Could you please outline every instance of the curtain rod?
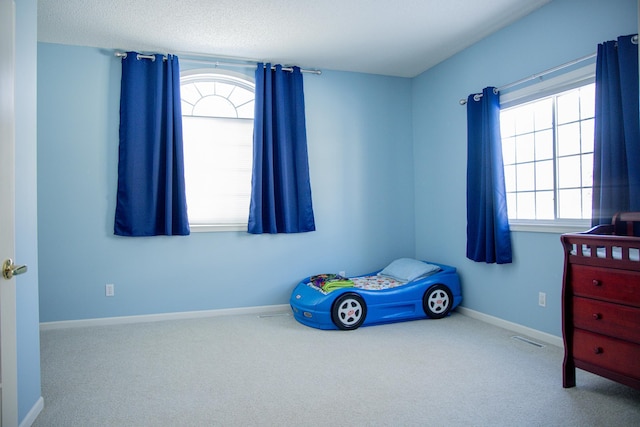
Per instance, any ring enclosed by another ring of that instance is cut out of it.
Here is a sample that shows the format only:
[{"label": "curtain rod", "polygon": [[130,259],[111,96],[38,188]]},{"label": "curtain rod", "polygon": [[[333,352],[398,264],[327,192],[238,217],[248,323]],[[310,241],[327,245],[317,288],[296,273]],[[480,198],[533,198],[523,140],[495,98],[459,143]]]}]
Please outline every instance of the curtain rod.
[{"label": "curtain rod", "polygon": [[[222,66],[230,67],[251,68],[255,68],[257,65],[257,63],[242,63],[226,62],[220,61],[213,59],[191,59],[186,56],[183,60],[187,62],[209,64],[215,67]],[[155,55],[138,54],[137,57],[139,59],[146,59],[155,60]],[[301,69],[301,73],[306,73],[320,75],[322,72],[319,70],[315,70]],[[126,52],[122,52],[116,51],[114,56],[124,58],[128,55]],[[293,67],[283,67],[282,70],[291,72],[293,71]],[[166,59],[166,56],[163,56],[163,59]],[[275,66],[272,66],[272,69],[275,69]]]},{"label": "curtain rod", "polygon": [[[596,57],[596,53],[594,53],[568,62],[563,64],[541,72],[532,75],[511,83],[504,85],[495,89],[499,92],[501,91],[539,78],[571,66],[588,60]],[[460,99],[460,105],[465,105],[468,101],[465,99]],[[478,98],[482,96],[481,92],[480,94],[477,94]]]},{"label": "curtain rod", "polygon": [[[593,53],[577,59],[576,59],[552,68],[532,75],[524,78],[512,83],[499,87],[496,89],[498,92],[521,84],[544,76],[563,69],[571,66],[588,60],[596,57],[598,53]],[[631,40],[633,44],[638,44],[638,35],[634,35]],[[464,105],[468,102],[466,99],[462,99],[459,101],[460,105]],[[481,92],[480,94],[477,94],[478,98],[482,96]]]}]

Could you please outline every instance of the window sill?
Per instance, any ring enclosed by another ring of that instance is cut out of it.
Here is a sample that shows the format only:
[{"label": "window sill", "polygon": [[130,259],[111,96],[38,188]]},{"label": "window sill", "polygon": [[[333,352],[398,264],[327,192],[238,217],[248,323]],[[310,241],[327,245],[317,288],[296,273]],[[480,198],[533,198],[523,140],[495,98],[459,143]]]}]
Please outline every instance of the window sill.
[{"label": "window sill", "polygon": [[557,234],[583,232],[591,228],[591,224],[590,220],[562,221],[539,221],[510,221],[510,230],[513,232],[530,232],[553,233]]},{"label": "window sill", "polygon": [[195,224],[190,224],[190,231],[194,233],[216,232],[220,232],[237,231],[247,232],[247,224],[219,224],[215,225]]}]

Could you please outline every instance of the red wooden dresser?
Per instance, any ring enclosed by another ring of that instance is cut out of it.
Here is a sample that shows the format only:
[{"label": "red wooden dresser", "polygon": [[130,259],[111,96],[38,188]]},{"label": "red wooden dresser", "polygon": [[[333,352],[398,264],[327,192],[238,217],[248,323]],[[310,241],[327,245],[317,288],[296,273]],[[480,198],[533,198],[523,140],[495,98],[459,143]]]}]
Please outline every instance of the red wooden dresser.
[{"label": "red wooden dresser", "polygon": [[562,234],[561,239],[565,253],[562,299],[562,325],[565,350],[563,365],[563,388],[576,386],[575,368],[579,368],[635,388],[640,389],[640,237],[633,237],[634,223],[640,223],[640,212],[627,212],[615,215],[612,225],[601,225],[582,233]]}]

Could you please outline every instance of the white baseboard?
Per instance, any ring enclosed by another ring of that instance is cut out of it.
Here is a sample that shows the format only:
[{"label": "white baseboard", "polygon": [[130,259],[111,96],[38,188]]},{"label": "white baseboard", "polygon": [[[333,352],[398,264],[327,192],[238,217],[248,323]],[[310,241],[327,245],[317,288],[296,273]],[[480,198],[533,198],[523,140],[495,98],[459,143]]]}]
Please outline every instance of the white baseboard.
[{"label": "white baseboard", "polygon": [[[263,314],[290,312],[290,306],[286,304],[277,305],[260,306],[185,312],[146,315],[100,318],[40,323],[40,331],[48,330],[92,326],[98,326],[139,323],[172,320],[180,320],[211,317],[233,315],[254,314],[258,315]],[[562,338],[492,316],[460,306],[455,309],[460,314],[506,329],[516,332],[549,344],[563,348],[563,342]]]},{"label": "white baseboard", "polygon": [[515,323],[511,322],[492,316],[467,308],[458,306],[456,312],[475,319],[509,330],[519,333],[543,342],[549,344],[562,348],[564,348],[563,338],[534,329]]},{"label": "white baseboard", "polygon": [[29,412],[22,421],[19,425],[19,427],[31,427],[35,421],[38,416],[44,408],[44,400],[41,396]]},{"label": "white baseboard", "polygon": [[211,317],[231,315],[256,314],[256,315],[273,313],[290,312],[290,306],[287,304],[275,305],[222,309],[159,314],[100,318],[64,321],[46,322],[40,323],[40,331],[48,330],[92,326],[98,326],[139,323],[172,320],[180,320]]}]

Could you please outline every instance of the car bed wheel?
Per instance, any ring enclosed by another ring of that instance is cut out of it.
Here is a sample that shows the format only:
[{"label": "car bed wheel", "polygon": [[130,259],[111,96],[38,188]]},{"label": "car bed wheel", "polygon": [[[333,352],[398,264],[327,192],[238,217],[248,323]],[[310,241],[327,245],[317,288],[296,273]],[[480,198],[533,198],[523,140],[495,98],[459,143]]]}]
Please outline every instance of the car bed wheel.
[{"label": "car bed wheel", "polygon": [[332,321],[340,330],[351,330],[356,329],[361,326],[365,319],[367,311],[366,305],[363,299],[360,295],[353,293],[346,293],[337,298],[332,307]]},{"label": "car bed wheel", "polygon": [[441,284],[437,284],[429,288],[425,293],[423,299],[423,307],[426,315],[431,318],[437,319],[445,317],[450,311],[453,304],[453,297],[449,288]]}]

